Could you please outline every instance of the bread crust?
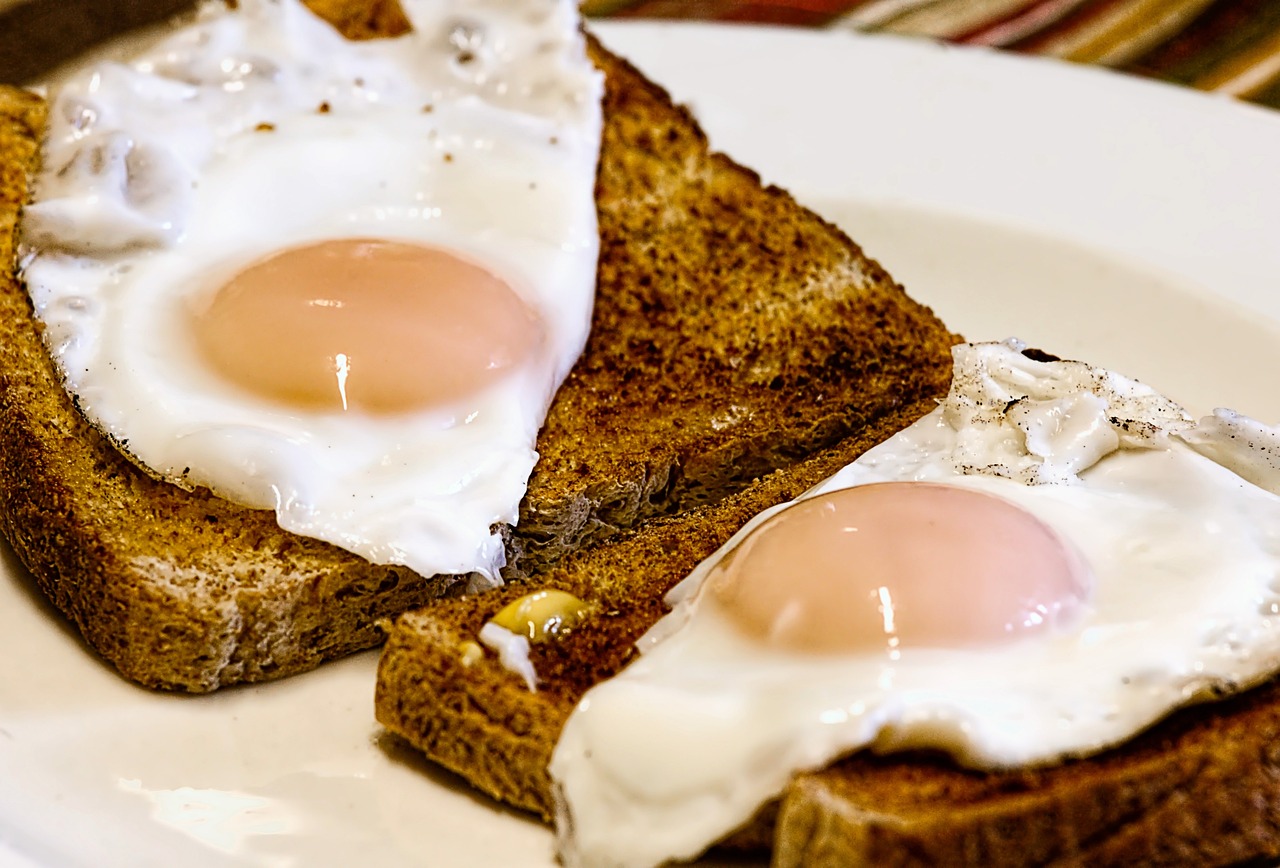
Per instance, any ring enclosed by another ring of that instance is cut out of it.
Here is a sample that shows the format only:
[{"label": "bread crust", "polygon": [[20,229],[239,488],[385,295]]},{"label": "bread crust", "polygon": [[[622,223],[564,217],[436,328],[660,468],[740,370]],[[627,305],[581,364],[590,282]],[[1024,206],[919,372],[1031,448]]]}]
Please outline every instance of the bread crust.
[{"label": "bread crust", "polygon": [[964,770],[936,754],[875,757],[864,751],[822,772],[799,776],[784,796],[776,825],[774,866],[935,865],[958,861],[991,866],[1056,865],[1122,866],[1139,865],[1217,866],[1280,858],[1280,684],[1273,681],[1235,697],[1178,711],[1117,749],[1047,767],[991,772]]},{"label": "bread crust", "polygon": [[[844,236],[724,157],[709,154],[701,129],[638,72],[591,41],[591,57],[608,75],[604,142],[597,191],[602,247],[592,334],[585,352],[557,396],[538,441],[540,459],[509,541],[510,579],[536,574],[566,555],[655,516],[674,514],[737,491],[755,477],[827,445],[919,395],[939,393],[948,375],[946,349],[953,338],[929,310],[912,301]],[[328,544],[282,532],[270,513],[240,508],[200,490],[188,493],[140,472],[81,418],[61,388],[22,288],[5,267],[0,292],[0,524],[41,591],[79,628],[89,646],[128,677],[147,686],[196,692],[287,675],[382,641],[380,621],[444,595],[459,577],[422,577],[404,568],[376,566]],[[1,93],[0,261],[14,263],[16,215],[25,201],[45,109],[39,98],[8,88]],[[393,3],[326,0],[323,10],[356,38],[400,28]]]}]

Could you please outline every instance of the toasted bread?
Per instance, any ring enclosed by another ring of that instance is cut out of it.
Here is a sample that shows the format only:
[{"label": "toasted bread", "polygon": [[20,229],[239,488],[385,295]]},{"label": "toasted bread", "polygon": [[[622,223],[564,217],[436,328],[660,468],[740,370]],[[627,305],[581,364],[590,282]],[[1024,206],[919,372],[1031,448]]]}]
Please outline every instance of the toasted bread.
[{"label": "toasted bread", "polygon": [[940,757],[925,754],[879,757],[860,752],[823,772],[798,776],[783,797],[774,834],[774,866],[920,865],[967,864],[990,866],[1061,865],[1118,866],[1208,866],[1275,863],[1280,852],[1280,686],[1276,680],[1227,700],[1183,709],[1117,749],[1050,767],[987,773],[962,769]]},{"label": "toasted bread", "polygon": [[[779,797],[718,845],[771,853],[774,866],[983,865],[1225,865],[1280,856],[1280,680],[1229,698],[1180,710],[1118,748],[1055,765],[986,772],[960,767],[941,753],[854,754],[821,771],[797,775]],[[492,797],[553,822],[555,805],[548,765],[563,725],[587,689],[619,672],[635,654],[634,642],[665,613],[663,595],[761,508],[792,498],[928,407],[910,404],[831,449],[774,474],[719,503],[644,527],[621,539],[569,557],[540,577],[536,587],[565,590],[594,605],[596,614],[553,641],[532,644],[529,656],[539,681],[535,693],[491,653],[477,659],[465,651],[488,619],[529,588],[511,586],[490,597],[443,600],[397,619],[379,663],[376,703],[377,719],[388,729]]]},{"label": "toasted bread", "polygon": [[[722,156],[711,154],[697,124],[631,67],[592,42],[589,51],[610,82],[597,197],[602,247],[592,337],[554,402],[537,445],[541,457],[509,541],[509,576],[521,577],[545,568],[566,554],[645,520],[717,500],[769,472],[945,388],[952,335],[839,232]],[[328,544],[282,532],[269,513],[239,507],[200,490],[189,493],[147,477],[85,423],[61,388],[20,285],[8,268],[0,282],[0,443],[0,526],[44,593],[78,627],[91,647],[128,677],[149,686],[198,692],[286,675],[381,641],[378,621],[441,596],[459,577],[421,577],[404,568],[375,566]],[[44,105],[29,93],[0,92],[2,190],[0,260],[15,261],[15,217],[27,194],[26,179],[35,166]],[[326,0],[322,10],[356,37],[403,28],[392,4]]]},{"label": "toasted bread", "polygon": [[99,0],[89,3],[60,0],[6,0],[0,3],[0,83],[19,84],[43,74],[56,64],[71,60],[80,52],[90,48],[114,32],[156,24],[191,4],[191,0]]}]

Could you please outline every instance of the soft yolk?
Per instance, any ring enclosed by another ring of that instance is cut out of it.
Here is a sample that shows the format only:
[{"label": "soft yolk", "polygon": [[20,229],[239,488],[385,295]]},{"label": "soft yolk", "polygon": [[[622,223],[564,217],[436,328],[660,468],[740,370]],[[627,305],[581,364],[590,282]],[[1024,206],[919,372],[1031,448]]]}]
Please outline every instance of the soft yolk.
[{"label": "soft yolk", "polygon": [[812,652],[893,651],[908,646],[959,647],[1002,642],[1040,628],[1069,613],[1087,597],[1090,582],[1085,566],[1050,527],[1012,503],[977,491],[940,484],[903,482],[865,485],[813,497],[781,511],[761,525],[715,567],[709,577],[714,597],[733,620],[756,639],[779,647]]},{"label": "soft yolk", "polygon": [[375,413],[392,413],[449,405],[485,388],[536,353],[544,341],[544,323],[500,277],[446,250],[410,243],[364,239],[341,239],[284,250],[251,265],[226,283],[193,319],[197,345],[215,369],[230,380],[262,396],[304,409],[334,410],[356,408]]}]

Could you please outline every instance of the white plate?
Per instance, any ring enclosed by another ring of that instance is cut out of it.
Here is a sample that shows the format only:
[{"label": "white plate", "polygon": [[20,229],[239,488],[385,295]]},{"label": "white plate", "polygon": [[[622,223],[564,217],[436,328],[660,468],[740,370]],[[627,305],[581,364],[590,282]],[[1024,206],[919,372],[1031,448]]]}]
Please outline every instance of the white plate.
[{"label": "white plate", "polygon": [[[1280,365],[1280,186],[1280,114],[1087,69],[879,37],[710,26],[617,24],[597,27],[604,40],[692,104],[717,145],[844,225],[917,296],[974,339],[1019,335],[1048,350],[1118,367],[1200,410],[1227,403],[1270,422],[1280,421],[1280,392],[1271,382]],[[126,684],[89,654],[8,555],[0,569],[0,863],[48,865],[551,865],[553,858],[549,832],[468,792],[418,759],[386,749],[371,715],[375,654],[363,654],[291,680],[196,698],[155,695]]]}]

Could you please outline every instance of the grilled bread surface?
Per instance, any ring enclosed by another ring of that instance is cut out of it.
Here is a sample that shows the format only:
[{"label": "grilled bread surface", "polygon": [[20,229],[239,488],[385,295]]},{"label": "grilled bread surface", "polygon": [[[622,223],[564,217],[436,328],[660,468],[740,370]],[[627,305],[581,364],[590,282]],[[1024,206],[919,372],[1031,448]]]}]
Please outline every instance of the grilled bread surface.
[{"label": "grilled bread surface", "polygon": [[1273,681],[1232,698],[1182,710],[1116,749],[1049,767],[985,773],[962,769],[936,755],[876,756],[861,752],[822,772],[798,776],[784,795],[775,830],[773,864],[779,868],[810,866],[966,864],[988,866],[1067,865],[1094,866],[1178,866],[1275,865],[1280,857],[1280,683]]},{"label": "grilled bread surface", "polygon": [[[607,73],[608,91],[597,194],[602,251],[591,339],[550,410],[537,446],[541,456],[508,546],[511,578],[533,576],[566,555],[642,522],[711,502],[945,388],[952,335],[839,232],[726,158],[711,153],[696,123],[639,73],[592,41],[591,57]],[[459,577],[422,577],[402,567],[376,566],[331,545],[280,531],[269,512],[245,509],[200,490],[191,493],[152,479],[128,461],[83,420],[61,386],[14,268],[6,267],[0,281],[0,526],[38,585],[101,656],[143,685],[196,692],[295,673],[383,640],[378,622],[442,596]],[[0,90],[0,262],[15,263],[17,214],[28,195],[46,106],[20,90]],[[407,25],[394,2],[314,0],[314,5],[354,39],[395,33]]]}]

